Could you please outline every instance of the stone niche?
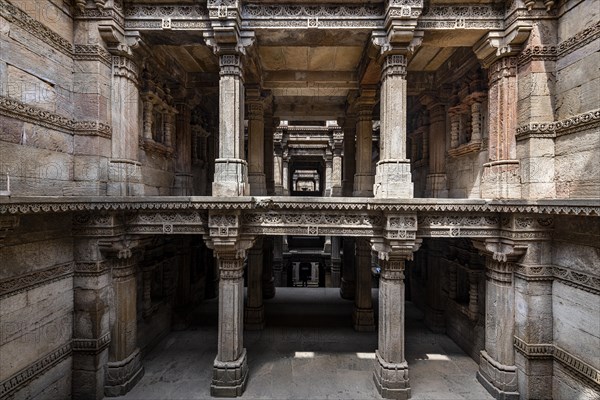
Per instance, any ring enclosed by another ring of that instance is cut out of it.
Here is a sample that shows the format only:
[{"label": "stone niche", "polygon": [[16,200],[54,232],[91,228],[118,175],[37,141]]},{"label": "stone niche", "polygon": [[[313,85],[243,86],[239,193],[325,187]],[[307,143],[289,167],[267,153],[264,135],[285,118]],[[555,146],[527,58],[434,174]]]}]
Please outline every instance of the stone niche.
[{"label": "stone niche", "polygon": [[170,157],[174,156],[173,140],[175,132],[175,116],[177,113],[169,88],[161,82],[157,74],[147,67],[142,74],[142,90],[140,94],[143,108],[143,123],[142,136],[140,139],[140,146],[148,153],[157,153],[165,157]]},{"label": "stone niche", "polygon": [[450,100],[451,105],[448,110],[448,114],[450,125],[450,147],[447,154],[451,157],[459,157],[466,154],[478,152],[484,148],[483,144],[484,136],[485,118],[487,106],[487,91],[482,69],[478,68],[469,73],[460,81],[455,84]]}]

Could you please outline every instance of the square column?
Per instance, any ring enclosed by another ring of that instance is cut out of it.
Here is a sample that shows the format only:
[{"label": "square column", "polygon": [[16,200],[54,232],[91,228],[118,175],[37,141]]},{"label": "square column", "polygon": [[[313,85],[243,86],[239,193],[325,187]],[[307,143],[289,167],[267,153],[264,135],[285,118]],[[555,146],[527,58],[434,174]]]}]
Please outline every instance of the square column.
[{"label": "square column", "polygon": [[247,87],[247,94],[248,120],[248,175],[250,186],[250,195],[262,196],[266,195],[266,180],[264,170],[265,165],[264,160],[264,139],[265,135],[264,118],[264,100],[258,87]]},{"label": "square column", "polygon": [[243,310],[244,296],[243,265],[244,257],[237,252],[217,252],[220,278],[219,285],[219,317],[218,340],[218,353],[215,359],[213,369],[213,377],[211,385],[211,395],[221,397],[233,397],[242,395],[246,385],[248,373],[246,350],[243,346]]},{"label": "square column", "polygon": [[355,305],[353,313],[353,323],[355,331],[374,331],[375,329],[371,287],[372,289],[371,268],[371,250],[369,242],[364,238],[356,239],[356,264],[355,268],[356,276],[356,280]]},{"label": "square column", "polygon": [[397,255],[389,254],[388,259],[382,261],[382,267],[379,291],[379,317],[378,348],[376,352],[374,379],[377,388],[382,397],[392,399],[408,399],[411,394],[408,375],[408,365],[405,358],[404,346],[405,314],[405,286],[404,282],[405,258]]},{"label": "square column", "polygon": [[344,299],[353,300],[355,296],[355,245],[355,239],[350,237],[343,237],[343,248],[342,271],[340,290],[340,296]]},{"label": "square column", "polygon": [[247,164],[244,158],[244,89],[242,75],[241,56],[237,54],[224,54],[219,56],[220,61],[219,106],[220,123],[219,130],[219,146],[218,157],[215,161],[215,172],[212,190],[212,196],[240,196],[249,195],[248,172]]},{"label": "square column", "polygon": [[410,160],[406,159],[406,99],[407,95],[406,66],[407,61],[405,55],[389,55],[385,57],[382,69],[381,99],[380,104],[381,113],[380,120],[381,143],[380,160],[377,164],[376,169],[375,183],[373,189],[374,197],[379,198],[413,198],[413,193]]},{"label": "square column", "polygon": [[340,251],[340,237],[334,235],[331,239],[331,287],[339,287],[340,285],[341,262]]},{"label": "square column", "polygon": [[263,240],[259,239],[255,243],[254,247],[248,251],[247,286],[247,303],[245,307],[245,315],[244,320],[246,329],[251,330],[260,330],[264,328],[263,286],[262,282],[263,268]]}]

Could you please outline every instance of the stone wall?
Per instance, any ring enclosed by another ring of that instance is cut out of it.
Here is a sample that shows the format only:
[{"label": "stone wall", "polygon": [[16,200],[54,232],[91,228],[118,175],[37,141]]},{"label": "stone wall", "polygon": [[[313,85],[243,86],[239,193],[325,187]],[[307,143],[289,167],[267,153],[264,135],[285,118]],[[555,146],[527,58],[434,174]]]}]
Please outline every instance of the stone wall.
[{"label": "stone wall", "polygon": [[70,235],[70,218],[65,216],[50,218],[39,216],[22,216],[18,226],[0,249],[2,264],[0,271],[0,373],[0,395],[14,395],[18,398],[69,398],[71,393],[71,344],[73,320],[73,247]]}]

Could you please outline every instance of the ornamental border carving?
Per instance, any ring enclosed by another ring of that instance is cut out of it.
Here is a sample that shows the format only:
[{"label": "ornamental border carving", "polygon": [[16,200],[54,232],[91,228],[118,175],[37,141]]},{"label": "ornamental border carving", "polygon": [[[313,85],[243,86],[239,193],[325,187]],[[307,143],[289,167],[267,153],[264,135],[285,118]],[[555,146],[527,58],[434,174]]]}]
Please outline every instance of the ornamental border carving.
[{"label": "ornamental border carving", "polygon": [[41,358],[0,383],[0,398],[8,398],[10,395],[24,387],[31,381],[42,375],[53,367],[57,365],[72,354],[72,345],[70,341],[68,343]]},{"label": "ornamental border carving", "polygon": [[74,270],[74,262],[68,262],[18,276],[5,279],[0,282],[0,299],[15,295],[32,289],[58,281],[72,277]]},{"label": "ornamental border carving", "polygon": [[73,352],[79,352],[77,353],[96,355],[103,351],[110,344],[111,338],[110,332],[108,332],[101,337],[96,339],[78,338],[74,338],[72,341],[72,348]]},{"label": "ornamental border carving", "polygon": [[576,35],[565,40],[558,45],[558,57],[561,58],[588,44],[594,40],[600,37],[600,21],[598,21],[592,26],[587,28],[582,31],[578,32]]},{"label": "ornamental border carving", "polygon": [[99,45],[95,45],[75,44],[74,46],[73,59],[77,61],[94,61],[101,62],[111,69],[112,63],[111,54],[105,49]]},{"label": "ornamental border carving", "polygon": [[579,131],[596,128],[600,126],[600,109],[596,109],[561,120],[553,122],[531,123],[518,127],[516,133],[516,140],[523,140],[533,138],[553,138]]},{"label": "ornamental border carving", "polygon": [[0,15],[8,21],[18,26],[37,38],[64,54],[70,57],[73,55],[73,47],[70,42],[30,16],[18,7],[12,4],[7,0],[2,0],[0,3]]},{"label": "ornamental border carving", "polygon": [[51,129],[55,129],[72,135],[93,136],[97,136],[110,139],[112,136],[112,127],[100,121],[79,121],[48,111],[21,102],[4,96],[0,96],[0,115],[31,123]]},{"label": "ornamental border carving", "polygon": [[513,342],[515,349],[529,359],[552,359],[568,369],[569,371],[574,372],[578,376],[597,389],[600,389],[600,370],[573,355],[555,344],[531,344],[527,343],[521,338],[514,336]]},{"label": "ornamental border carving", "polygon": [[483,4],[479,5],[463,4],[448,6],[433,6],[426,9],[417,22],[417,29],[504,29],[504,9],[496,6]]},{"label": "ornamental border carving", "polygon": [[535,45],[537,46],[528,47],[521,52],[518,57],[518,65],[521,66],[528,63],[532,61],[537,61],[541,60],[546,61],[554,61],[557,59],[558,51],[556,46],[548,45]]},{"label": "ornamental border carving", "polygon": [[567,285],[593,294],[600,295],[600,277],[567,268],[554,265],[541,265],[529,266],[516,263],[515,274],[526,281],[533,281],[556,280],[561,282]]}]

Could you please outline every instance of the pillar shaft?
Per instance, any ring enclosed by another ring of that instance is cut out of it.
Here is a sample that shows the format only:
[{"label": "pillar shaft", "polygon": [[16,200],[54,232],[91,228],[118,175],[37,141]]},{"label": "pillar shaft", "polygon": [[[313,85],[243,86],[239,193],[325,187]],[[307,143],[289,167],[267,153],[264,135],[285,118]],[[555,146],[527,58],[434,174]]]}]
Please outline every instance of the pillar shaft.
[{"label": "pillar shaft", "polygon": [[372,167],[372,133],[373,129],[372,112],[375,102],[376,88],[362,88],[361,95],[357,101],[358,119],[356,126],[356,169],[353,196],[372,197],[374,179]]},{"label": "pillar shaft", "polygon": [[247,164],[244,158],[244,89],[242,77],[241,59],[240,55],[233,54],[220,55],[219,107],[220,120],[219,131],[219,148],[218,157],[215,161],[215,174],[213,184],[213,196],[240,196],[249,194]]},{"label": "pillar shaft", "polygon": [[[173,195],[184,196],[192,195],[192,182],[193,178],[191,172],[191,168],[192,162],[191,158],[192,154],[192,135],[190,123],[191,111],[187,103],[183,102],[176,105],[178,113],[176,119],[176,132],[175,139],[177,152],[176,159],[176,168]],[[205,149],[205,145],[201,148]],[[206,140],[204,137],[202,140]]]},{"label": "pillar shaft", "polygon": [[381,101],[380,100],[381,117],[380,160],[377,164],[377,168],[373,192],[376,198],[413,198],[413,185],[411,180],[410,161],[406,159],[406,98],[407,94],[406,71],[406,59],[404,55],[387,55],[382,68]]},{"label": "pillar shaft", "polygon": [[354,250],[355,244],[354,239],[350,237],[345,237],[343,240],[343,248],[342,271],[340,290],[340,296],[345,299],[350,300],[354,299],[355,293],[355,248]]},{"label": "pillar shaft", "polygon": [[477,378],[490,392],[498,398],[511,399],[519,399],[513,344],[514,338],[514,295],[513,274],[514,264],[510,262],[504,262],[493,260],[490,256],[486,256],[486,307],[485,330],[485,350],[481,351],[480,367]]},{"label": "pillar shaft", "polygon": [[405,292],[404,277],[405,259],[390,254],[389,260],[382,261],[382,270],[380,279],[379,298],[379,315],[378,348],[376,352],[376,362],[374,376],[375,383],[383,398],[408,399],[410,395],[410,390],[408,374],[408,366],[405,359],[404,344],[405,306]]},{"label": "pillar shaft", "polygon": [[331,286],[336,288],[340,286],[341,270],[340,242],[340,237],[335,236],[331,238]]},{"label": "pillar shaft", "polygon": [[220,277],[219,286],[219,317],[218,340],[218,352],[214,362],[211,396],[231,397],[238,396],[242,394],[246,384],[248,373],[246,358],[246,351],[243,347],[243,305],[244,301],[243,278],[243,257],[239,257],[236,252],[218,254],[219,273]]},{"label": "pillar shaft", "polygon": [[264,138],[265,134],[264,113],[264,101],[258,88],[254,87],[247,89],[248,123],[248,172],[250,188],[250,194],[261,196],[266,195],[266,182],[264,170]]},{"label": "pillar shaft", "polygon": [[343,167],[343,190],[344,196],[352,196],[354,183],[354,178],[356,166],[355,157],[356,152],[355,149],[355,141],[356,121],[354,115],[348,115],[344,128],[344,133],[343,144],[344,148]]},{"label": "pillar shaft", "polygon": [[248,266],[247,273],[248,277],[247,284],[247,303],[245,309],[245,328],[251,330],[261,330],[264,326],[263,286],[262,284],[263,280],[263,240],[257,240],[253,248],[248,251]]},{"label": "pillar shaft", "polygon": [[374,331],[375,329],[371,287],[372,289],[371,268],[371,249],[367,239],[361,238],[356,240],[356,263],[355,267],[356,279],[355,305],[353,313],[353,317],[354,329],[358,331]]},{"label": "pillar shaft", "polygon": [[516,144],[517,104],[517,81],[516,77],[517,57],[503,57],[492,64],[489,69],[488,115],[489,127],[488,153],[489,163],[484,164],[481,182],[481,198],[521,198],[519,163],[516,159]]},{"label": "pillar shaft", "polygon": [[430,117],[429,136],[429,173],[426,179],[426,197],[448,197],[446,166],[446,120],[445,107],[438,103],[431,107],[429,113]]},{"label": "pillar shaft", "polygon": [[272,299],[275,295],[275,281],[273,271],[274,258],[273,255],[274,251],[273,238],[271,237],[267,237],[263,239],[264,243],[263,248],[263,265],[262,282],[263,288],[262,295],[264,299]]}]

